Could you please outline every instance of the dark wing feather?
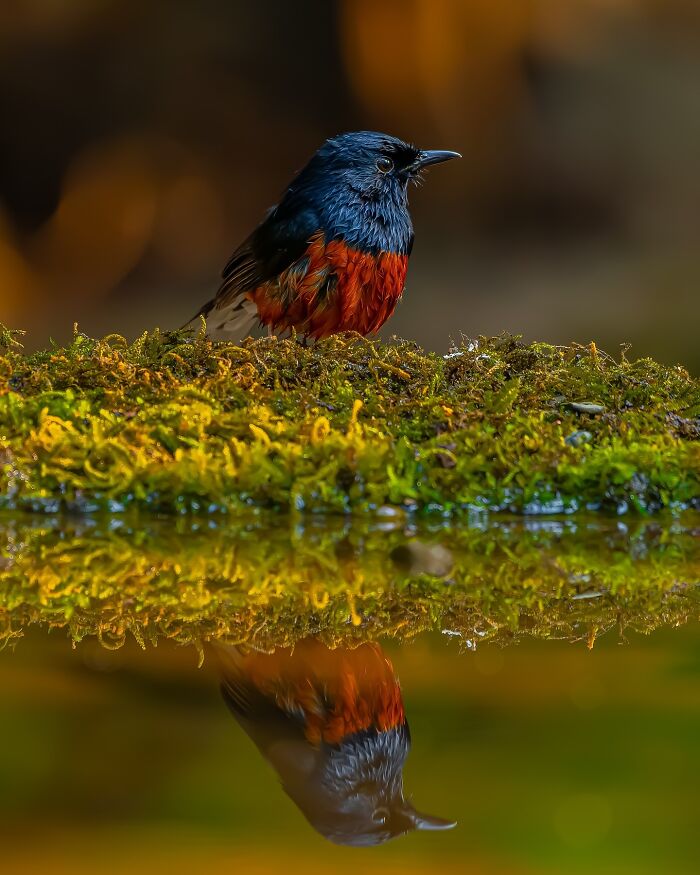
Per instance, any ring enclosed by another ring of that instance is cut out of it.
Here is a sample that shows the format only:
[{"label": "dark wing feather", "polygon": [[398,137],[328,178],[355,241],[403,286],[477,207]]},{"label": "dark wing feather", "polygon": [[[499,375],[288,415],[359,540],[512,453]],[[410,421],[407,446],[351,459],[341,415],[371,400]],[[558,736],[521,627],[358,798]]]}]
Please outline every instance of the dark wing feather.
[{"label": "dark wing feather", "polygon": [[222,273],[222,282],[215,297],[205,303],[191,320],[191,323],[201,316],[207,316],[215,308],[219,309],[225,306],[229,302],[240,296],[242,305],[244,301],[243,297],[247,291],[253,290],[259,285],[262,265],[256,260],[252,247],[254,235],[251,235],[236,249],[226,265]]},{"label": "dark wing feather", "polygon": [[263,261],[257,258],[253,250],[254,240],[254,235],[251,235],[233,254],[227,263],[222,273],[222,281],[215,299],[218,304],[225,304],[227,298],[235,296],[236,294],[252,290],[265,281],[265,266]]},{"label": "dark wing feather", "polygon": [[195,320],[200,316],[207,316],[214,311],[225,311],[225,323],[230,323],[234,332],[239,323],[244,323],[251,306],[247,294],[284,271],[303,255],[310,239],[319,229],[319,223],[315,213],[311,208],[301,208],[296,202],[293,207],[284,199],[281,204],[271,209],[263,222],[235,251],[227,263],[222,273],[222,282],[215,297],[204,305],[191,321]]},{"label": "dark wing feather", "polygon": [[319,752],[309,745],[304,736],[304,723],[300,716],[279,707],[273,699],[265,695],[245,677],[235,659],[222,659],[220,654],[219,659],[222,669],[222,679],[220,687],[225,703],[243,730],[278,772],[283,784],[295,784],[307,777],[316,768]]},{"label": "dark wing feather", "polygon": [[283,707],[275,699],[274,695],[267,694],[257,687],[245,670],[245,661],[235,648],[216,646],[214,650],[218,662],[221,681],[220,687],[223,698],[230,711],[263,752],[274,742],[282,740],[304,740],[304,714],[296,712],[294,708]]}]

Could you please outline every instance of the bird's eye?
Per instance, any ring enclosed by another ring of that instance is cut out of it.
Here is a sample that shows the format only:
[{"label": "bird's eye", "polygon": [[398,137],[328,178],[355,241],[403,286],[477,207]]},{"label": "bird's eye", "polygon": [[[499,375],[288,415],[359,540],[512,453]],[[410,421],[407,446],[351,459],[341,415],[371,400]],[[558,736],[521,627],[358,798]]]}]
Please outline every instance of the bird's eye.
[{"label": "bird's eye", "polygon": [[377,168],[381,173],[385,174],[390,172],[394,168],[394,163],[391,158],[386,156],[382,156],[377,160],[376,164]]}]

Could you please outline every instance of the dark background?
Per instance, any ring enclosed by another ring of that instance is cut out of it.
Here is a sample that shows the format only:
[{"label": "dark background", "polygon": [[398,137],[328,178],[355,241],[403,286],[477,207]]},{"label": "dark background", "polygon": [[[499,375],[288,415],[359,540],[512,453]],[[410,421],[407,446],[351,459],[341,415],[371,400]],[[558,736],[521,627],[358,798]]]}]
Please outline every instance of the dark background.
[{"label": "dark background", "polygon": [[553,342],[594,340],[614,352],[622,341],[632,341],[634,351],[700,369],[698,335],[700,260],[700,4],[695,0],[309,0],[295,2],[224,0],[2,0],[0,15],[0,321],[29,330],[29,347],[67,338],[76,319],[87,333],[123,332],[132,337],[148,327],[178,327],[211,294],[228,255],[326,135],[361,127],[384,130],[428,147],[458,149],[465,159],[432,172],[424,187],[411,193],[417,237],[405,299],[387,329],[444,351],[451,336],[510,331]]}]

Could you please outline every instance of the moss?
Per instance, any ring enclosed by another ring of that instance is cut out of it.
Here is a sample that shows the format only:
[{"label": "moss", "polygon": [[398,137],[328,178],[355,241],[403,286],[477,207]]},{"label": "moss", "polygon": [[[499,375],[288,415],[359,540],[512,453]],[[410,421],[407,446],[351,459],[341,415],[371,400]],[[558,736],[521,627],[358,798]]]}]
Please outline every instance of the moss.
[{"label": "moss", "polygon": [[407,639],[427,629],[440,629],[472,649],[480,641],[512,642],[524,635],[592,642],[607,629],[646,631],[700,617],[700,543],[697,517],[665,527],[641,520],[630,526],[593,520],[526,523],[510,520],[485,526],[423,529],[408,539],[401,525],[365,524],[267,528],[218,526],[212,521],[136,519],[63,520],[46,516],[0,521],[0,641],[12,642],[33,624],[66,631],[73,641],[96,635],[107,647],[119,647],[131,635],[144,646],[162,637],[198,646],[215,639],[268,649],[314,633],[332,645],[385,636]]},{"label": "moss", "polygon": [[700,506],[700,382],[680,367],[668,367],[647,359],[629,360],[624,349],[618,360],[590,347],[524,344],[509,336],[464,342],[446,357],[422,352],[415,344],[398,340],[389,345],[352,336],[338,336],[308,348],[294,340],[249,340],[242,344],[212,343],[201,335],[148,333],[132,344],[116,334],[97,341],[76,332],[70,346],[25,355],[15,332],[0,332],[0,504],[5,507],[41,510],[82,509],[249,512],[251,508],[364,513],[388,506],[444,514],[468,513],[475,508],[531,513],[588,509],[647,512]]}]

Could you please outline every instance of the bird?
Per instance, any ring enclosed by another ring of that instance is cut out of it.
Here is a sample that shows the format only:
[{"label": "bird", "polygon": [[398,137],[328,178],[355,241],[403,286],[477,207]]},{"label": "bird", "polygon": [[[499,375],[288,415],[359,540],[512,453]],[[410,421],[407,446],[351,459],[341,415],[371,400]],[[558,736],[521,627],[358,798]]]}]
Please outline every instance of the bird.
[{"label": "bird", "polygon": [[262,222],[236,249],[222,272],[222,281],[215,297],[206,303],[185,327],[194,328],[203,316],[212,339],[242,339],[257,322],[271,333],[295,332],[298,336],[319,340],[339,332],[355,332],[365,336],[375,334],[390,317],[403,294],[414,235],[408,204],[408,183],[419,182],[425,168],[462,156],[457,151],[423,150],[390,135],[371,131],[344,133],[326,140],[285,190],[278,204],[271,208]]},{"label": "bird", "polygon": [[271,653],[243,652],[237,647],[217,647],[223,697],[233,716],[277,773],[287,794],[318,833],[335,844],[358,846],[377,845],[414,830],[440,830],[453,828],[456,822],[419,813],[404,795],[402,770],[410,748],[410,734],[399,683],[391,662],[376,643],[365,642],[352,649],[347,647],[330,648],[316,638],[306,638],[291,648],[281,648]]}]

